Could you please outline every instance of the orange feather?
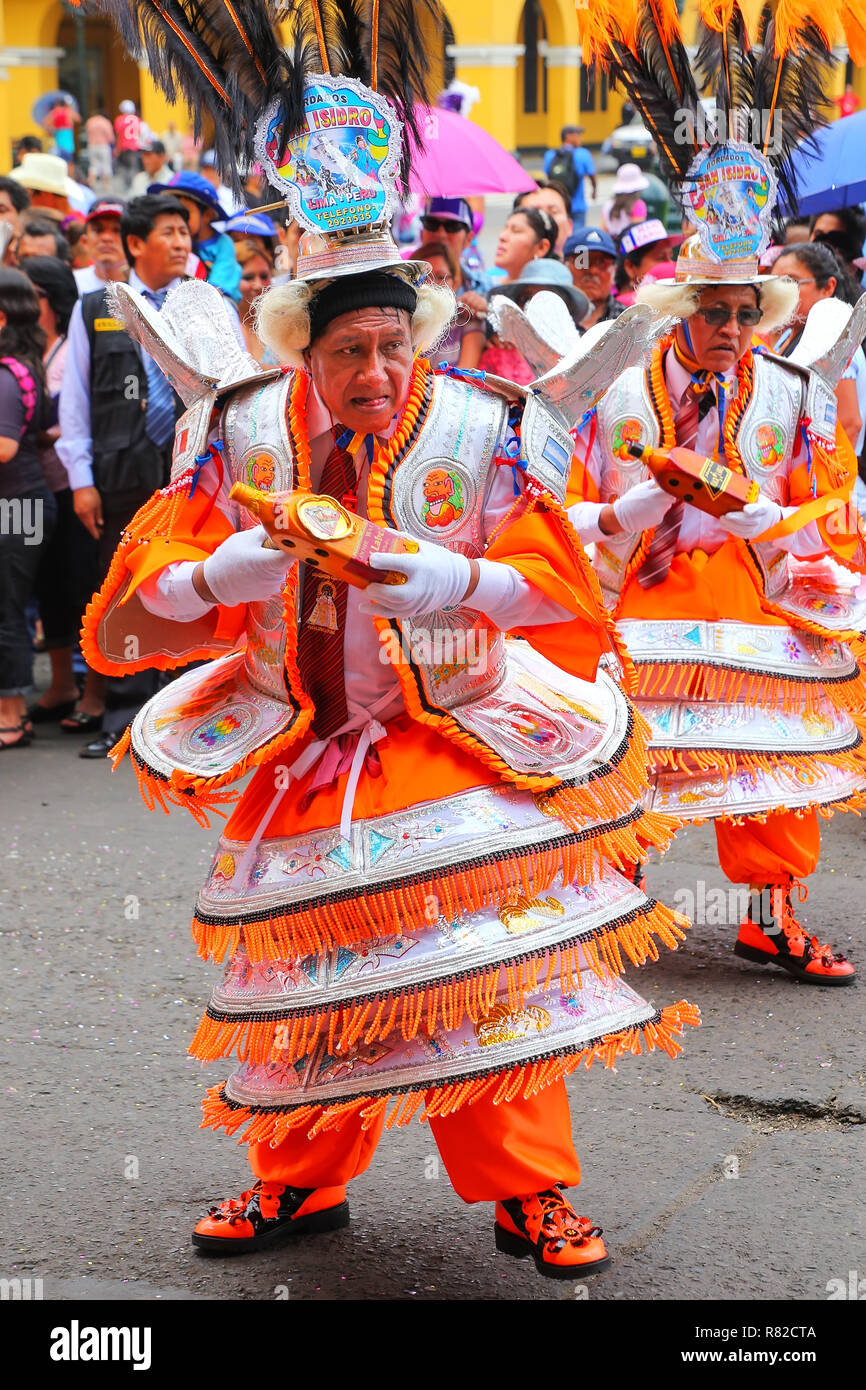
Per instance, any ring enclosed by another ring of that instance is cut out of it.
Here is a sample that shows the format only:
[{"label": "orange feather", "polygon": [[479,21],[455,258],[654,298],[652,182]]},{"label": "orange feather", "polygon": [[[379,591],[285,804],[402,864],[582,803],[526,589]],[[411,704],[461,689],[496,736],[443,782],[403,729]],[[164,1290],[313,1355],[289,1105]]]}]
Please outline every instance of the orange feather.
[{"label": "orange feather", "polygon": [[648,7],[652,13],[659,35],[666,47],[672,41],[682,40],[680,25],[680,17],[677,7],[676,0],[647,0]]},{"label": "orange feather", "polygon": [[864,9],[863,0],[842,0],[840,8],[840,19],[851,59],[858,66],[866,66],[866,9]]},{"label": "orange feather", "polygon": [[774,55],[781,58],[788,53],[797,52],[801,46],[801,40],[807,27],[811,25],[819,30],[828,49],[832,49],[839,24],[838,11],[838,0],[777,0],[773,10],[774,28]]},{"label": "orange feather", "polygon": [[612,44],[624,41],[620,19],[622,10],[621,0],[588,0],[576,4],[576,11],[579,35],[582,47],[582,61],[587,67],[597,63],[604,69],[609,64]]},{"label": "orange feather", "polygon": [[726,30],[732,19],[737,0],[699,0],[699,10],[700,18],[707,28],[720,33]]}]

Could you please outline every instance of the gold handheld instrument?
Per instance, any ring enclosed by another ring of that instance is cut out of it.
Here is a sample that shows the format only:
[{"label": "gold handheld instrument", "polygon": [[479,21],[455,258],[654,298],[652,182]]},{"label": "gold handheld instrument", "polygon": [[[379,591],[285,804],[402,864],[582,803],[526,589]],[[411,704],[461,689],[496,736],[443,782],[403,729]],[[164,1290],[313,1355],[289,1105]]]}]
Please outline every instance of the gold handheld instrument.
[{"label": "gold handheld instrument", "polygon": [[756,501],[759,495],[758,484],[731,470],[719,461],[703,456],[689,449],[677,447],[669,451],[629,444],[629,453],[647,466],[662,489],[670,495],[711,515],[718,517],[732,511],[741,510],[746,504]]},{"label": "gold handheld instrument", "polygon": [[268,534],[267,546],[285,550],[316,570],[362,589],[374,581],[397,585],[406,583],[406,576],[396,570],[380,570],[371,566],[368,561],[373,554],[417,553],[419,544],[410,538],[357,516],[331,496],[304,492],[266,493],[237,482],[228,494],[261,522]]}]

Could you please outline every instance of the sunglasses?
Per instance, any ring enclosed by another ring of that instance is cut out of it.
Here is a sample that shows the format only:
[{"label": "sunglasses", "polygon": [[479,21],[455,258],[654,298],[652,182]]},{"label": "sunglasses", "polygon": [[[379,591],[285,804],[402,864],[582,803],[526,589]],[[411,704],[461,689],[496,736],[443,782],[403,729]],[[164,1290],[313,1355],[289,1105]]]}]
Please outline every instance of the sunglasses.
[{"label": "sunglasses", "polygon": [[725,306],[714,306],[709,308],[697,311],[710,327],[720,327],[726,325],[732,317],[736,318],[737,324],[741,327],[756,327],[763,316],[763,310],[758,307],[744,307],[734,311]]},{"label": "sunglasses", "polygon": [[434,217],[424,216],[421,220],[421,224],[424,230],[434,232],[438,232],[453,233],[459,230],[469,230],[463,222],[456,220],[448,220],[444,221]]}]

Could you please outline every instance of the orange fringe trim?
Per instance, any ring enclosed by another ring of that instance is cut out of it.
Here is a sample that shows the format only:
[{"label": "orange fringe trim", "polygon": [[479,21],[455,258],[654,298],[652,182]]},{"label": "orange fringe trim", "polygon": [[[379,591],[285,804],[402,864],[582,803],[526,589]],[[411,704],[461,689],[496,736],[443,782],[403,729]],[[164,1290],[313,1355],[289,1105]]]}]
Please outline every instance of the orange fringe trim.
[{"label": "orange fringe trim", "polygon": [[[828,803],[816,803],[803,807],[793,808],[793,814],[798,817],[804,817],[815,813],[825,820],[831,820],[835,814],[849,812],[859,816],[866,808],[866,792],[855,792]],[[763,812],[751,813],[747,816],[719,815],[717,819],[736,825],[741,825],[747,821],[765,823],[769,816],[789,814],[792,808],[783,805],[771,808]],[[706,824],[708,819],[696,819],[691,824]]]},{"label": "orange fringe trim", "polygon": [[235,1054],[241,1062],[263,1063],[273,1060],[293,1062],[309,1054],[326,1032],[329,1051],[346,1051],[362,1038],[366,1045],[397,1033],[409,1041],[420,1031],[432,1036],[439,1022],[449,1032],[459,1028],[467,1015],[474,1024],[489,1015],[503,982],[507,990],[509,1009],[523,1008],[524,1000],[557,979],[562,993],[581,989],[580,951],[597,977],[624,972],[623,952],[636,967],[659,958],[655,937],[673,951],[684,938],[688,920],[660,903],[652,902],[650,907],[577,942],[430,984],[373,994],[321,1008],[299,1008],[263,1017],[237,1015],[215,1017],[206,1011],[190,1044],[189,1053],[203,1062]]},{"label": "orange fringe trim", "polygon": [[186,479],[183,487],[173,484],[156,492],[136,513],[125,529],[112,557],[107,574],[99,589],[88,602],[83,616],[80,637],[81,653],[88,666],[104,675],[123,676],[150,669],[173,670],[197,660],[206,660],[225,655],[225,648],[204,647],[188,651],[174,657],[163,654],[150,654],[139,659],[116,663],[105,657],[98,644],[97,636],[99,624],[109,604],[130,577],[125,558],[139,539],[156,535],[170,535],[180,507],[186,496]]},{"label": "orange fringe trim", "polygon": [[419,1086],[377,1095],[369,1094],[327,1106],[301,1105],[286,1109],[260,1109],[237,1105],[225,1099],[223,1086],[209,1088],[202,1103],[203,1119],[201,1128],[223,1129],[230,1135],[247,1126],[237,1142],[267,1143],[276,1148],[291,1132],[304,1128],[308,1137],[340,1127],[347,1118],[359,1116],[363,1129],[368,1129],[394,1104],[384,1123],[386,1128],[406,1126],[423,1104],[422,1122],[448,1115],[487,1096],[497,1105],[520,1096],[526,1100],[584,1065],[588,1071],[596,1061],[610,1068],[622,1057],[660,1049],[673,1059],[684,1050],[678,1040],[685,1026],[700,1026],[699,1008],[685,1001],[678,1001],[643,1024],[603,1036],[572,1053],[553,1054],[491,1075],[460,1078],[440,1087]]},{"label": "orange fringe trim", "polygon": [[192,932],[200,956],[220,962],[243,942],[251,961],[282,960],[298,955],[319,954],[336,946],[350,946],[395,933],[428,928],[442,913],[450,922],[487,906],[498,906],[516,894],[534,896],[550,887],[560,874],[564,883],[587,882],[609,861],[618,869],[645,860],[649,848],[665,847],[672,837],[672,819],[637,809],[608,831],[583,831],[577,843],[552,843],[523,854],[464,867],[448,867],[439,874],[374,886],[359,895],[316,900],[293,911],[277,912],[257,920],[193,918]]},{"label": "orange fringe trim", "polygon": [[817,760],[866,777],[866,753],[860,738],[855,748],[829,753],[792,754],[781,750],[777,753],[734,751],[728,752],[718,749],[676,749],[652,748],[654,771],[674,771],[692,775],[722,774],[731,777],[744,768],[763,773],[771,773],[780,766],[796,768],[801,781],[809,785],[819,780],[820,772],[815,770],[814,765]]},{"label": "orange fringe trim", "polygon": [[740,702],[748,705],[781,710],[786,713],[803,710],[807,713],[817,713],[823,699],[829,699],[836,709],[866,715],[866,675],[859,669],[852,675],[835,680],[798,681],[794,678],[766,675],[756,672],[688,662],[637,662],[638,699],[656,699],[667,696],[683,699],[718,702]]},{"label": "orange fringe trim", "polygon": [[189,811],[200,826],[210,828],[209,814],[224,817],[228,814],[221,807],[235,802],[239,795],[236,791],[202,793],[195,795],[159,777],[143,764],[131,748],[131,731],[128,727],[109,753],[112,760],[112,770],[115,771],[127,752],[137,777],[139,792],[147,810],[154,810],[158,805],[164,813],[169,814],[172,806],[183,807]]},{"label": "orange fringe trim", "polygon": [[646,788],[651,730],[644,719],[632,706],[624,740],[620,747],[623,751],[617,755],[597,773],[535,793],[536,804],[546,814],[555,815],[572,830],[581,830],[590,820],[613,819],[628,813],[640,802]]}]

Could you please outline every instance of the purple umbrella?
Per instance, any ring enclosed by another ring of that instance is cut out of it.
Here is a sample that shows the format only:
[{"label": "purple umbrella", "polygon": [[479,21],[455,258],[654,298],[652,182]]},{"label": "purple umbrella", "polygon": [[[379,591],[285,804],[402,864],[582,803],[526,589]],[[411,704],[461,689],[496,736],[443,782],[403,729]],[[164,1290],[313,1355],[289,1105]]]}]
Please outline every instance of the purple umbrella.
[{"label": "purple umbrella", "polygon": [[[793,156],[797,179],[797,212],[803,217],[860,203],[866,198],[866,164],[863,153],[866,142],[866,110],[839,119],[816,133],[814,146],[805,140]],[[789,216],[791,211],[782,198],[782,211]]]},{"label": "purple umbrella", "polygon": [[426,197],[466,197],[495,193],[532,191],[537,185],[515,158],[481,127],[461,116],[440,108],[416,107],[416,114],[425,149],[420,153],[410,137],[411,165],[409,186],[412,191]]}]

